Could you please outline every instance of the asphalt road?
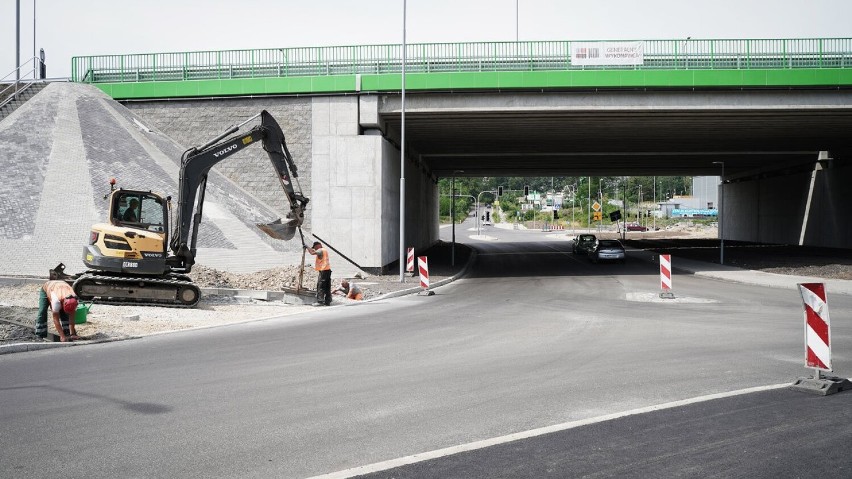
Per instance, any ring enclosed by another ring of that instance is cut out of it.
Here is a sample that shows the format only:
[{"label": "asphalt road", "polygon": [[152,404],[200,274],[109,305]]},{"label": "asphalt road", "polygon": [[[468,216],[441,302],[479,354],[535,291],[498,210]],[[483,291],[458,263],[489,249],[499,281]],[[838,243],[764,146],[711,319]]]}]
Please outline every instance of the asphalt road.
[{"label": "asphalt road", "polygon": [[[675,277],[676,301],[660,301],[657,266],[631,257],[626,264],[594,264],[571,254],[569,242],[537,233],[487,231],[502,239],[475,243],[457,231],[457,239],[473,245],[479,253],[468,277],[438,289],[435,296],[411,296],[214,329],[184,332],[113,343],[0,356],[0,462],[7,477],[306,477],[342,471],[351,476],[358,467],[561,424],[589,424],[377,473],[374,477],[742,477],[811,476],[795,466],[807,464],[829,477],[849,477],[852,392],[823,398],[777,389],[596,422],[600,418],[719,393],[790,382],[808,372],[803,368],[801,299],[789,291],[722,282],[686,275]],[[839,295],[830,298],[835,371],[848,375],[852,369],[852,298]]]}]

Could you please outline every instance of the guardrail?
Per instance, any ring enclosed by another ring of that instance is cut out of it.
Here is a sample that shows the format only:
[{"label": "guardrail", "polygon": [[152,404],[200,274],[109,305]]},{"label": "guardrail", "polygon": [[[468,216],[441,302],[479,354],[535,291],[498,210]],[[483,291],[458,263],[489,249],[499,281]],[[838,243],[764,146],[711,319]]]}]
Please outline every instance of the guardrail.
[{"label": "guardrail", "polygon": [[[674,40],[641,40],[644,47],[644,61],[638,65],[614,65],[596,66],[580,65],[572,63],[572,44],[602,43],[594,41],[562,41],[414,44],[406,45],[406,73],[421,73],[588,70],[699,70],[716,69],[735,70],[816,68],[852,68],[852,38],[811,38],[807,39]],[[94,83],[173,81],[371,74],[399,74],[402,69],[402,46],[398,44],[378,45],[264,49],[88,56],[72,57],[72,81]]]}]

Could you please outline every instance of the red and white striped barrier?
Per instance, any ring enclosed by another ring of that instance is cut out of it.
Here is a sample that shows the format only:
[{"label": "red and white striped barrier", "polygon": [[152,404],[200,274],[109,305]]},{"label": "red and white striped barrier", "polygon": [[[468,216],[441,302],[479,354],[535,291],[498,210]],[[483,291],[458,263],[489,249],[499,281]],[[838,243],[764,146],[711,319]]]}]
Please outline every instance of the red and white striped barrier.
[{"label": "red and white striped barrier", "polygon": [[422,288],[427,289],[429,288],[429,276],[428,267],[427,256],[419,256],[418,258],[420,285]]},{"label": "red and white striped barrier", "polygon": [[847,390],[852,390],[852,381],[846,378],[824,375],[821,371],[832,371],[830,319],[824,283],[802,283],[798,285],[804,307],[804,320],[806,367],[814,368],[813,378],[800,378],[791,385],[791,389],[825,396]]},{"label": "red and white striped barrier", "polygon": [[671,256],[668,254],[662,254],[659,256],[660,266],[660,273],[661,289],[660,298],[670,298],[674,297],[671,291],[672,287],[671,268]]},{"label": "red and white striped barrier", "polygon": [[407,256],[406,267],[405,271],[413,273],[414,271],[414,248],[412,247],[408,247],[407,250]]},{"label": "red and white striped barrier", "polygon": [[831,359],[830,320],[826,294],[823,283],[803,283],[798,285],[802,298],[804,307],[806,366],[825,371],[832,371]]}]

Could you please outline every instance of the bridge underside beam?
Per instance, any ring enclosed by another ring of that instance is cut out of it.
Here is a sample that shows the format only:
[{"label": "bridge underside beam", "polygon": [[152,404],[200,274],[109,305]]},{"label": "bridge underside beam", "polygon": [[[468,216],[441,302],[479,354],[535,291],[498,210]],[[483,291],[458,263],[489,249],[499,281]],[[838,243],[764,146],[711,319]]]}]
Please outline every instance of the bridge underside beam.
[{"label": "bridge underside beam", "polygon": [[[445,176],[461,168],[470,176],[606,174],[617,171],[624,175],[718,175],[714,161],[724,161],[731,175],[746,174],[767,165],[787,165],[806,164],[821,150],[843,150],[851,147],[847,132],[852,130],[852,91],[839,90],[829,91],[806,91],[541,93],[537,94],[454,94],[412,95],[406,107],[407,141],[436,176]],[[396,96],[382,96],[378,127],[392,137],[399,130],[400,112]]]}]

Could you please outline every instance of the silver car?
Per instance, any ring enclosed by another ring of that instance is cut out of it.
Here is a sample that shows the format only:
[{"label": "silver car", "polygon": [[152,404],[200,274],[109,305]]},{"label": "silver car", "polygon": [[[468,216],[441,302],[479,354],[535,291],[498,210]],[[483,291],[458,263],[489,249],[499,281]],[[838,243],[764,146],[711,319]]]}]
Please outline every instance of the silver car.
[{"label": "silver car", "polygon": [[618,261],[624,263],[626,259],[626,254],[623,245],[617,240],[598,240],[593,249],[587,254],[592,262],[596,263],[602,260]]}]

